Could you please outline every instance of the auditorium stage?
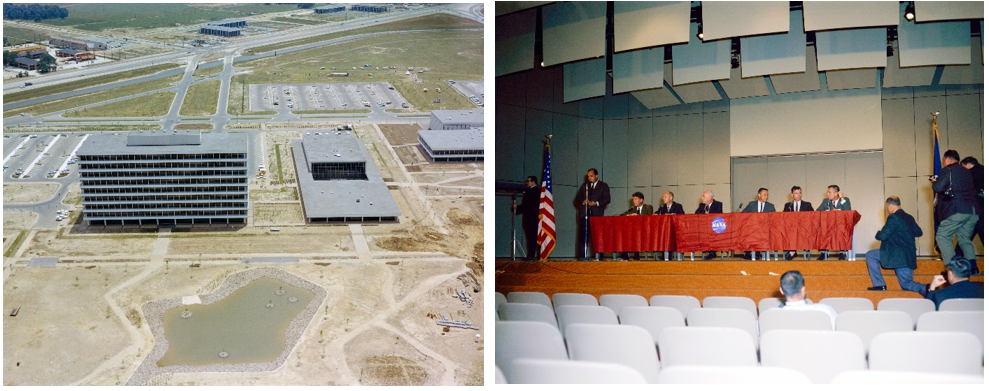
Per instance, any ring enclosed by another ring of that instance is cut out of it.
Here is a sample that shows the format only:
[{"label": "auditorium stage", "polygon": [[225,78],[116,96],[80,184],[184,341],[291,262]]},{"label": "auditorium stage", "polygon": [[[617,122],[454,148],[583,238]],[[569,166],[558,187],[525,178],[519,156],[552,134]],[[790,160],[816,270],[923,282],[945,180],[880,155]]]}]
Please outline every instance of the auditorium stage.
[{"label": "auditorium stage", "polygon": [[[778,287],[780,275],[790,270],[799,270],[805,277],[808,298],[815,301],[829,297],[861,297],[870,299],[875,304],[886,298],[920,298],[917,293],[900,290],[897,280],[892,270],[884,270],[884,277],[889,291],[869,291],[865,289],[871,285],[864,256],[855,261],[817,260],[771,261],[748,261],[737,258],[707,261],[697,259],[693,261],[577,261],[572,258],[537,262],[512,261],[508,259],[496,259],[495,290],[504,294],[515,291],[532,291],[543,292],[550,296],[554,293],[563,292],[587,293],[598,297],[602,294],[638,294],[648,299],[654,295],[691,295],[702,301],[706,296],[736,296],[749,297],[757,303],[765,297],[781,297]],[[944,270],[943,263],[938,259],[920,258],[914,276],[915,281],[928,284],[934,276]],[[978,262],[980,270],[984,270],[984,259],[979,257]],[[983,282],[984,276],[973,276],[970,280]]]}]

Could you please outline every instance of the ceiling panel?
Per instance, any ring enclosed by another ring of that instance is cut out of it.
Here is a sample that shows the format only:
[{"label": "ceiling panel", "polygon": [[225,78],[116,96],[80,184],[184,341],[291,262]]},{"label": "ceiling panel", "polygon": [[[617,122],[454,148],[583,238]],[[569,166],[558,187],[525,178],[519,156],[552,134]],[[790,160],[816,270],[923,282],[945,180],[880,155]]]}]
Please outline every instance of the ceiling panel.
[{"label": "ceiling panel", "polygon": [[564,102],[569,102],[577,100],[595,97],[604,96],[606,91],[606,59],[600,58],[564,64],[563,68],[564,94]]},{"label": "ceiling panel", "polygon": [[917,22],[969,19],[984,19],[984,3],[981,1],[915,1],[915,14]]},{"label": "ceiling panel", "polygon": [[555,65],[578,60],[601,57],[605,56],[605,44],[606,2],[560,2],[544,6],[542,11],[543,61],[546,66]]},{"label": "ceiling panel", "polygon": [[824,71],[831,70],[866,68],[876,68],[885,66],[887,50],[886,37],[886,28],[826,31],[816,33],[816,45],[818,60],[818,70]]},{"label": "ceiling panel", "polygon": [[770,76],[774,89],[777,94],[820,90],[820,80],[818,75],[816,54],[813,47],[809,46],[806,49],[806,68],[808,72],[782,75],[774,75]]},{"label": "ceiling panel", "polygon": [[686,84],[704,81],[729,79],[731,66],[730,61],[731,44],[729,40],[702,42],[692,33],[697,31],[697,23],[691,23],[691,32],[689,44],[673,45],[673,85]]},{"label": "ceiling panel", "polygon": [[762,75],[801,72],[805,71],[806,35],[803,31],[802,15],[800,11],[791,11],[790,16],[790,31],[786,34],[777,34],[744,38],[740,39],[741,62],[742,76],[747,77]]},{"label": "ceiling panel", "polygon": [[708,41],[734,37],[787,32],[790,30],[789,3],[784,1],[748,1],[742,2],[720,1],[702,2],[702,20],[704,27],[704,40]]},{"label": "ceiling panel", "polygon": [[823,30],[883,26],[896,26],[901,15],[897,1],[808,1],[803,3],[805,30],[806,32]]},{"label": "ceiling panel", "polygon": [[765,96],[769,94],[768,88],[764,76],[759,76],[743,79],[741,69],[737,68],[731,70],[731,79],[719,81],[722,88],[730,99],[761,96]]},{"label": "ceiling panel", "polygon": [[614,3],[615,52],[619,52],[662,45],[687,42],[690,34],[690,1],[662,1],[648,2],[620,1]]},{"label": "ceiling panel", "polygon": [[982,43],[981,38],[971,38],[971,65],[945,65],[939,83],[942,84],[979,84],[984,83],[984,67],[982,59],[983,55]]},{"label": "ceiling panel", "polygon": [[936,70],[936,66],[915,67],[903,68],[899,68],[899,56],[898,49],[893,47],[893,56],[887,58],[887,65],[884,71],[882,88],[888,88],[914,86],[930,86]]},{"label": "ceiling panel", "polygon": [[514,12],[537,7],[543,5],[549,4],[554,2],[526,1],[498,1],[494,3],[495,5],[495,15],[500,16]]},{"label": "ceiling panel", "polygon": [[535,60],[535,44],[536,10],[527,10],[496,18],[496,76],[500,76],[519,71],[531,69]]},{"label": "ceiling panel", "polygon": [[[899,53],[900,67],[935,65],[966,65],[970,63],[971,59],[970,29],[972,24],[968,21],[956,22],[944,22],[916,23],[900,18],[898,30]],[[905,4],[900,7],[905,10]]]},{"label": "ceiling panel", "polygon": [[839,90],[868,88],[876,88],[878,69],[856,69],[854,70],[834,70],[825,72],[828,90]]},{"label": "ceiling panel", "polygon": [[637,90],[657,88],[663,88],[665,51],[664,47],[654,48],[613,54],[613,75],[614,79],[613,92],[615,94]]},{"label": "ceiling panel", "polygon": [[695,83],[678,85],[672,88],[684,103],[691,103],[721,100],[722,98],[711,81],[704,81]]}]

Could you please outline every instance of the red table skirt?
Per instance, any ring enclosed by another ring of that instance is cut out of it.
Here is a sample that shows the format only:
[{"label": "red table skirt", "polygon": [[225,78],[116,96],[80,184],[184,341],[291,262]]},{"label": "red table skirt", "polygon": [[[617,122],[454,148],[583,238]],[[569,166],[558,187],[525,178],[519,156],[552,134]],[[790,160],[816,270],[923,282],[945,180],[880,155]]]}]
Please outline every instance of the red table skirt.
[{"label": "red table skirt", "polygon": [[857,211],[830,211],[826,212],[788,212],[633,216],[590,217],[591,239],[595,252],[629,252],[662,251],[693,252],[702,251],[765,251],[814,249],[851,250],[853,229],[861,217]]}]

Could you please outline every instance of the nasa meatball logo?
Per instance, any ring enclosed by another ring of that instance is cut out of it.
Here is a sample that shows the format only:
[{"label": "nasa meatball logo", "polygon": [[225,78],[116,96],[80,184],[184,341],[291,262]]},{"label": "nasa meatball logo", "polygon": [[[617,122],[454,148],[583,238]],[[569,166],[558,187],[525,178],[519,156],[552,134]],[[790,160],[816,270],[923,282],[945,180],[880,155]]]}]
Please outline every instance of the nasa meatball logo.
[{"label": "nasa meatball logo", "polygon": [[711,226],[713,231],[720,234],[726,230],[727,226],[725,219],[721,217],[717,217],[712,221]]}]

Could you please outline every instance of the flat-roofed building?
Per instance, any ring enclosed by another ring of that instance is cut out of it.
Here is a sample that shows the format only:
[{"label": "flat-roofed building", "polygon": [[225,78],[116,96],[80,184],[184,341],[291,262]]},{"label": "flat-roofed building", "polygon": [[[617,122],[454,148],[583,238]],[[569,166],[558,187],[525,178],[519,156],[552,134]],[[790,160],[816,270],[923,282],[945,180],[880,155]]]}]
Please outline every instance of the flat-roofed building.
[{"label": "flat-roofed building", "polygon": [[328,131],[324,132],[307,132],[301,139],[292,141],[293,151],[304,214],[307,223],[348,223],[397,221],[401,212],[363,143],[351,132]]},{"label": "flat-roofed building", "polygon": [[431,115],[429,129],[434,130],[471,129],[484,127],[484,119],[483,110],[432,110]]},{"label": "flat-roofed building", "polygon": [[57,36],[49,37],[49,45],[51,46],[68,48],[85,51],[94,50],[107,50],[108,46],[106,42],[93,39],[77,38],[66,35],[61,35]]},{"label": "flat-roofed building", "polygon": [[38,63],[40,61],[24,57],[18,57],[13,60],[17,67],[27,70],[33,70],[37,69]]},{"label": "flat-roofed building", "polygon": [[72,49],[57,49],[56,52],[56,56],[62,58],[73,58],[76,62],[83,61],[92,60],[96,59],[95,54],[91,52]]},{"label": "flat-roofed building", "polygon": [[224,37],[233,37],[238,36],[242,33],[240,28],[230,27],[215,25],[207,25],[200,27],[199,33],[202,34],[214,35]]},{"label": "flat-roofed building", "polygon": [[337,12],[341,12],[346,10],[346,5],[325,5],[327,6],[317,7],[314,9],[314,13],[319,14],[333,13]]},{"label": "flat-roofed building", "polygon": [[212,22],[207,23],[208,26],[219,26],[226,27],[237,28],[246,27],[247,21],[243,19],[227,19],[229,20],[224,20]]},{"label": "flat-roofed building", "polygon": [[383,13],[388,11],[388,5],[372,4],[361,4],[359,5],[352,5],[351,8],[352,11],[370,12],[375,13]]},{"label": "flat-roofed building", "polygon": [[418,130],[418,139],[421,145],[433,162],[452,161],[483,161],[484,149],[483,128],[464,130]]},{"label": "flat-roofed building", "polygon": [[186,225],[245,224],[248,216],[248,198],[247,135],[240,133],[202,133],[196,131],[133,131],[125,135],[98,134],[90,136],[77,151],[82,194],[83,220],[89,225],[118,226],[139,225]]}]

